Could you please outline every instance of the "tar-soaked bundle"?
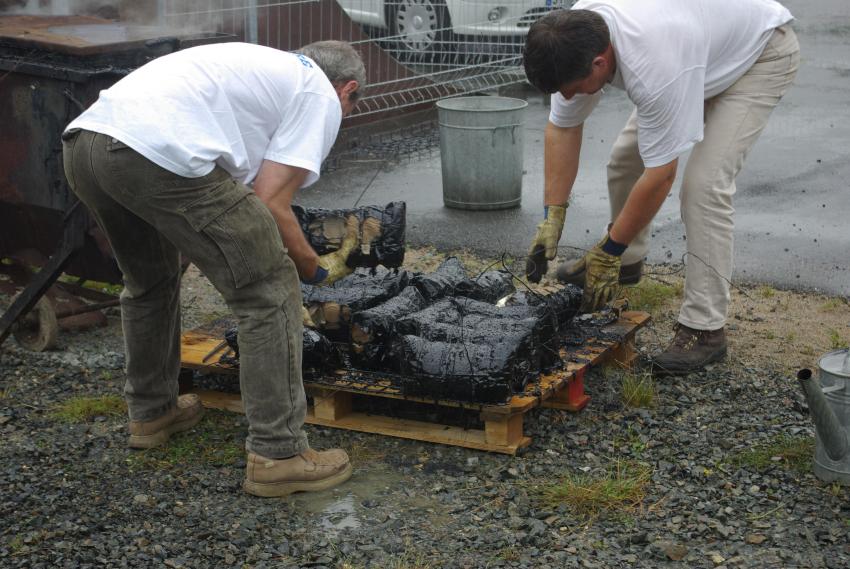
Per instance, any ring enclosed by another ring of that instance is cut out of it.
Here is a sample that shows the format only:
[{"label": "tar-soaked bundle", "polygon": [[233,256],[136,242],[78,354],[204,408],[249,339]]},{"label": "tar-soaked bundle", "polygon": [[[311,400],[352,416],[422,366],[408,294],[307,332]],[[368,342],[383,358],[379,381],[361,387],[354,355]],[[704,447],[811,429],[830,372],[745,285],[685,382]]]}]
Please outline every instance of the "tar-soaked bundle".
[{"label": "tar-soaked bundle", "polygon": [[388,270],[381,267],[373,269],[357,269],[354,273],[328,286],[301,285],[303,302],[316,328],[325,331],[335,338],[347,339],[352,314],[368,309],[396,296],[407,286],[410,274],[403,270]]},{"label": "tar-soaked bundle", "polygon": [[296,205],[292,207],[300,226],[314,250],[320,255],[332,252],[338,249],[345,234],[345,219],[352,214],[360,221],[360,235],[361,247],[349,257],[348,264],[352,267],[374,267],[381,265],[390,268],[400,267],[404,259],[405,245],[406,202],[398,201],[383,206],[365,206],[354,209],[344,209],[336,210],[320,208],[306,208]]},{"label": "tar-soaked bundle", "polygon": [[515,392],[521,390],[529,379],[539,371],[521,350],[516,337],[488,343],[432,341],[418,336],[407,335],[395,338],[389,352],[389,359],[397,363],[402,387],[406,395],[442,399],[449,399],[487,403],[503,402]]},{"label": "tar-soaked bundle", "polygon": [[[345,367],[365,373],[378,372],[377,377],[388,379],[407,396],[486,403],[503,403],[541,373],[562,365],[559,354],[565,332],[581,303],[582,290],[570,285],[543,295],[515,291],[511,274],[506,271],[487,271],[470,279],[459,259],[449,258],[434,272],[425,274],[391,271],[381,267],[372,270],[362,269],[328,287],[302,286],[309,325],[317,329],[305,329],[303,369],[318,382],[333,368]],[[236,350],[235,333],[227,332],[228,341]]]}]

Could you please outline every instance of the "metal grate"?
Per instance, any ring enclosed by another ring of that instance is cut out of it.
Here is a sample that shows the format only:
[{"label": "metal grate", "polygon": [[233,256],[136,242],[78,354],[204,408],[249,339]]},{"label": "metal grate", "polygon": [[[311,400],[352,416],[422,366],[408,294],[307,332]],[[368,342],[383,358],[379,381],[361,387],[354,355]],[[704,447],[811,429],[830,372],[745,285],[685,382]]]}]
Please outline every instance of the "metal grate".
[{"label": "metal grate", "polygon": [[256,0],[158,0],[158,14],[161,22],[176,27],[230,33],[245,41],[291,50],[313,41],[335,39],[352,42],[363,55],[369,77],[369,87],[349,120],[425,107],[435,100],[472,91],[481,91],[522,82],[521,49],[530,24],[549,11],[572,4],[573,0],[488,0],[482,3],[463,0],[290,0],[283,2]]}]

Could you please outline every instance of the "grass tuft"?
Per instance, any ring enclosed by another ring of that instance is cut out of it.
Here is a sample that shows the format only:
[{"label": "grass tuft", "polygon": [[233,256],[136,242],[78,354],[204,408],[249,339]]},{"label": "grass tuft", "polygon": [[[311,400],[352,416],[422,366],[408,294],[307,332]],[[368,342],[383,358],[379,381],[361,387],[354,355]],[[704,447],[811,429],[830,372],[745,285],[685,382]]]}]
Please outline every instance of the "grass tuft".
[{"label": "grass tuft", "polygon": [[126,415],[127,409],[125,401],[117,395],[105,395],[96,397],[73,397],[58,404],[52,411],[50,415],[52,418],[71,423],[85,422],[90,421],[94,418],[100,416],[113,417]]},{"label": "grass tuft", "polygon": [[764,285],[759,288],[758,291],[761,296],[766,299],[773,298],[776,294],[776,289],[768,285]]},{"label": "grass tuft", "polygon": [[829,329],[829,337],[830,349],[834,350],[842,348],[847,347],[848,343],[843,339],[838,331],[834,329]]},{"label": "grass tuft", "polygon": [[629,371],[624,374],[622,380],[622,394],[623,404],[628,407],[635,408],[649,408],[654,406],[656,397],[656,386],[651,373],[637,373]]},{"label": "grass tuft", "polygon": [[173,435],[166,445],[148,450],[130,453],[126,459],[131,471],[169,469],[188,465],[231,466],[244,457],[245,451],[241,440],[244,434],[242,426],[233,414],[208,409],[204,418],[192,431]]},{"label": "grass tuft", "polygon": [[732,455],[731,463],[738,467],[747,467],[762,472],[773,466],[780,465],[787,469],[805,473],[811,469],[812,460],[814,449],[814,440],[808,437],[780,434],[769,441],[750,449]]},{"label": "grass tuft", "polygon": [[631,461],[617,461],[608,471],[601,475],[569,475],[559,483],[546,486],[540,489],[543,500],[551,506],[565,504],[571,507],[576,514],[590,518],[594,518],[604,513],[613,519],[624,519],[623,515],[635,511],[643,501],[652,471],[647,465]]},{"label": "grass tuft", "polygon": [[628,300],[630,309],[653,313],[664,306],[667,301],[678,297],[681,293],[681,288],[647,279],[643,279],[638,285],[631,287],[626,287],[622,289],[622,296]]}]

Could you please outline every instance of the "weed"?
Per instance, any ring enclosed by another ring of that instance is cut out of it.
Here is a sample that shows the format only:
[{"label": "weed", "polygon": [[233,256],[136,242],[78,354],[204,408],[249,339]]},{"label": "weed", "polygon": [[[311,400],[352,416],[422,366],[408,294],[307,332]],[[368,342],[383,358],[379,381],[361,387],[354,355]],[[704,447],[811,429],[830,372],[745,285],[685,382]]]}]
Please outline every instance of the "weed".
[{"label": "weed", "polygon": [[812,347],[807,345],[808,346],[804,346],[800,349],[800,353],[803,355],[810,356],[814,356],[816,352],[815,351]]},{"label": "weed", "polygon": [[72,397],[58,404],[50,414],[54,418],[66,422],[87,422],[98,416],[116,417],[126,415],[126,404],[122,398],[116,395],[109,394],[96,397]]},{"label": "weed", "polygon": [[776,291],[773,287],[766,285],[760,287],[758,291],[760,295],[764,298],[770,298],[775,297]]},{"label": "weed", "polygon": [[654,406],[656,394],[656,387],[653,379],[650,373],[642,373],[626,372],[622,379],[622,398],[625,406],[635,408],[649,408]]},{"label": "weed", "polygon": [[786,337],[786,341],[790,343],[796,341],[797,335],[796,337],[796,333],[792,331],[788,333]]},{"label": "weed", "polygon": [[781,434],[766,443],[738,453],[732,456],[731,463],[736,466],[753,468],[758,471],[764,471],[773,466],[780,465],[787,469],[803,472],[810,470],[814,446],[814,442],[810,437],[792,436]]},{"label": "weed", "polygon": [[630,308],[634,310],[639,310],[653,313],[659,309],[669,300],[678,296],[680,292],[677,287],[646,279],[644,279],[638,285],[631,287],[624,287],[622,295],[624,298],[628,299]]},{"label": "weed", "polygon": [[776,338],[775,332],[773,330],[769,330],[765,332],[765,339],[772,340]]},{"label": "weed", "polygon": [[518,561],[520,558],[520,553],[516,547],[509,546],[505,547],[498,552],[497,557],[498,558],[505,561]]},{"label": "weed", "polygon": [[108,371],[103,371],[100,376],[101,380],[106,381],[110,381],[114,378],[113,377],[112,373]]},{"label": "weed", "polygon": [[361,442],[357,442],[352,444],[348,451],[350,460],[353,465],[364,465],[370,462],[374,462],[379,461],[384,458],[385,452],[378,449],[375,445],[371,445]]},{"label": "weed", "polygon": [[837,349],[842,348],[847,346],[847,342],[845,342],[838,331],[834,329],[829,329],[829,337],[830,349]]},{"label": "weed", "polygon": [[213,466],[232,465],[244,455],[244,447],[236,441],[242,433],[242,428],[230,413],[208,410],[204,419],[191,432],[174,436],[166,445],[141,452],[135,452],[128,455],[127,462],[131,470],[148,469],[152,470],[173,468],[177,466],[196,464]]},{"label": "weed", "polygon": [[605,512],[615,518],[621,518],[622,514],[632,512],[642,504],[651,474],[651,469],[646,465],[630,461],[617,461],[610,469],[601,476],[585,475],[569,475],[559,483],[546,486],[540,489],[541,496],[548,504],[553,505],[564,503],[571,507],[578,515],[593,518]]},{"label": "weed", "polygon": [[10,541],[8,545],[9,549],[13,554],[21,551],[24,547],[24,543],[23,538],[19,535],[15,535]]}]

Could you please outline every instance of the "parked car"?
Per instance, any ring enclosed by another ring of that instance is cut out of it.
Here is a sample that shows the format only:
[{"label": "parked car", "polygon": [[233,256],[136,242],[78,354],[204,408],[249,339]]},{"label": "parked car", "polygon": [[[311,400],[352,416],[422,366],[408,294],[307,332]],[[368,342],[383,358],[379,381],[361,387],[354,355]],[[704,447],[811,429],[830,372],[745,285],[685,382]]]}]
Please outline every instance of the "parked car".
[{"label": "parked car", "polygon": [[551,10],[570,7],[576,0],[337,0],[353,21],[366,27],[372,37],[379,37],[397,57],[406,60],[446,60],[455,53],[500,53],[512,50],[516,53],[523,42],[531,24]]}]

